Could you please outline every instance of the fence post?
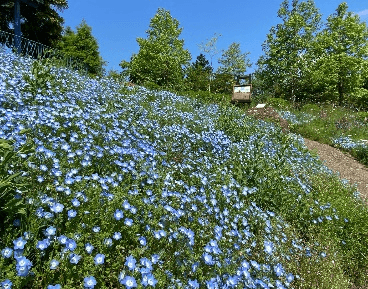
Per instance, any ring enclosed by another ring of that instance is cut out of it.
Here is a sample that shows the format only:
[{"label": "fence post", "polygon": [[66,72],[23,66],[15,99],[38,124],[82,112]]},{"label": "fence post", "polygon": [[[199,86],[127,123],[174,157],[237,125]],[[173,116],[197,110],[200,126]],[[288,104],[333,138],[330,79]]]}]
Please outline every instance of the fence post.
[{"label": "fence post", "polygon": [[17,53],[20,54],[21,52],[21,32],[20,13],[20,0],[15,0],[14,5],[14,34],[15,32],[14,42]]}]

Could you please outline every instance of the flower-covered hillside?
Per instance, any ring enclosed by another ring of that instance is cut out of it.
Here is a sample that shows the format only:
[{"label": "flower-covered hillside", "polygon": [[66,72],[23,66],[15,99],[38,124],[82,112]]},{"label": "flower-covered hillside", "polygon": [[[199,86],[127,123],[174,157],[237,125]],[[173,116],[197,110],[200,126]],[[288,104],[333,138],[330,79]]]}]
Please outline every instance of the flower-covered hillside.
[{"label": "flower-covered hillside", "polygon": [[[329,254],[343,255],[343,247],[328,248],[327,244],[314,242],[312,232],[327,230],[336,233],[336,244],[350,248],[349,229],[343,231],[337,228],[349,228],[350,223],[344,214],[320,198],[309,174],[330,175],[328,171],[303,148],[302,140],[298,136],[283,134],[278,127],[247,117],[234,108],[214,105],[204,106],[199,102],[167,92],[150,91],[143,88],[124,88],[107,79],[90,79],[64,69],[58,69],[7,53],[0,52],[0,136],[16,153],[14,160],[5,167],[6,154],[2,156],[4,171],[7,176],[18,174],[12,189],[3,198],[20,207],[19,212],[3,210],[1,216],[4,226],[0,233],[0,283],[3,288],[283,288],[303,283],[306,277],[297,269],[302,264],[322,264]],[[343,275],[342,269],[337,268],[336,274]]]}]

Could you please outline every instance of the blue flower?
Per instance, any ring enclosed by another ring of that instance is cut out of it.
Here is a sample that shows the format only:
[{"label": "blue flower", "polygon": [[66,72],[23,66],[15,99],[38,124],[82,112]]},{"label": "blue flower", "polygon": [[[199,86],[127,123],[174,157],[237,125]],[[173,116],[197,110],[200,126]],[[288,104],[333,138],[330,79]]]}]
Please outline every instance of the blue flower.
[{"label": "blue flower", "polygon": [[274,244],[270,241],[264,241],[264,250],[267,254],[272,255],[274,247]]},{"label": "blue flower", "polygon": [[94,246],[92,244],[88,243],[86,243],[85,246],[85,248],[88,254],[91,254],[94,248]]},{"label": "blue flower", "polygon": [[65,244],[66,245],[66,249],[71,250],[69,251],[74,251],[77,246],[76,242],[72,239],[70,239],[68,238]]},{"label": "blue flower", "polygon": [[12,286],[12,282],[8,279],[4,280],[4,281],[0,283],[0,287],[4,289],[11,289]]},{"label": "blue flower", "polygon": [[55,213],[59,213],[63,211],[64,205],[60,203],[56,203],[54,204],[50,207],[50,210]]},{"label": "blue flower", "polygon": [[45,235],[49,237],[50,236],[52,236],[56,234],[56,228],[53,226],[48,227],[45,231]]},{"label": "blue flower", "polygon": [[149,285],[150,286],[155,287],[155,286],[157,282],[157,281],[152,273],[148,273],[150,274],[144,274],[142,277],[142,282],[141,282],[144,287],[145,285],[145,287]]},{"label": "blue flower", "polygon": [[121,284],[126,286],[127,289],[134,288],[132,287],[137,287],[137,284],[135,278],[130,276],[126,276],[122,279],[119,278],[119,280]]},{"label": "blue flower", "polygon": [[22,276],[23,277],[28,275],[29,271],[32,266],[32,263],[26,257],[22,256],[16,259],[17,261],[16,268],[18,276]]},{"label": "blue flower", "polygon": [[190,288],[195,288],[193,289],[199,288],[199,282],[198,284],[197,280],[193,280],[189,279],[188,282],[188,286],[189,284]]},{"label": "blue flower", "polygon": [[12,256],[13,252],[14,251],[10,248],[7,247],[5,248],[1,251],[3,257],[6,258],[10,258]]},{"label": "blue flower", "polygon": [[214,265],[215,262],[210,254],[206,253],[204,253],[203,255],[203,259],[205,263],[205,264],[210,265]]},{"label": "blue flower", "polygon": [[77,199],[75,198],[71,201],[73,206],[78,207],[80,206],[80,201]]},{"label": "blue flower", "polygon": [[50,244],[49,239],[43,239],[45,240],[38,241],[36,248],[40,249],[42,251],[46,249],[49,245]]},{"label": "blue flower", "polygon": [[132,226],[133,222],[133,220],[129,218],[126,218],[124,222],[124,224],[128,226]]},{"label": "blue flower", "polygon": [[104,261],[105,255],[103,254],[97,254],[94,259],[94,261],[96,265],[100,265],[104,263]]},{"label": "blue flower", "polygon": [[113,236],[113,239],[117,240],[121,239],[122,236],[120,232],[115,232]]},{"label": "blue flower", "polygon": [[147,242],[145,237],[141,236],[141,238],[140,236],[138,240],[140,244],[140,245],[145,246],[146,246]]},{"label": "blue flower", "polygon": [[72,209],[68,211],[68,219],[70,219],[76,217],[77,213],[77,211]]},{"label": "blue flower", "polygon": [[92,276],[88,276],[84,278],[84,287],[87,288],[94,288],[97,283],[96,279]]},{"label": "blue flower", "polygon": [[69,256],[70,263],[74,264],[78,264],[78,263],[81,258],[81,256],[73,253],[72,252]]},{"label": "blue flower", "polygon": [[62,288],[60,284],[57,284],[53,285],[48,285],[47,289],[61,289]]},{"label": "blue flower", "polygon": [[119,220],[123,218],[124,216],[123,211],[122,211],[118,209],[117,209],[114,214],[114,218],[117,220]]},{"label": "blue flower", "polygon": [[130,256],[126,258],[126,260],[125,265],[130,269],[128,270],[133,270],[135,269],[136,261],[132,255],[130,255]]},{"label": "blue flower", "polygon": [[14,250],[21,249],[21,250],[24,249],[24,245],[28,242],[24,239],[22,238],[24,237],[19,237],[19,238],[13,241],[14,246]]},{"label": "blue flower", "polygon": [[277,277],[283,276],[285,273],[284,268],[283,268],[282,264],[279,263],[275,265],[274,268],[274,272],[276,273]]},{"label": "blue flower", "polygon": [[50,269],[53,270],[57,268],[59,264],[59,261],[58,261],[54,259],[50,261]]},{"label": "blue flower", "polygon": [[144,266],[149,269],[152,269],[152,262],[147,258],[144,257],[140,259],[140,263],[143,267]]}]

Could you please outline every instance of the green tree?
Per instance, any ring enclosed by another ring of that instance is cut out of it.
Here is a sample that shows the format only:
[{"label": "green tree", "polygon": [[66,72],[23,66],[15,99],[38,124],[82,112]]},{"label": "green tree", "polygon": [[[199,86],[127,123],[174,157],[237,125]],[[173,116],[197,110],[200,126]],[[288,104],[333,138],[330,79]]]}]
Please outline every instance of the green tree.
[{"label": "green tree", "polygon": [[[22,36],[41,43],[48,46],[55,47],[60,39],[61,41],[64,19],[58,14],[69,7],[68,6],[67,0],[43,0],[44,3],[35,8],[21,1],[20,4],[21,20],[22,18],[21,26]],[[14,0],[0,0],[0,30],[12,33],[13,31],[14,15]]]},{"label": "green tree", "polygon": [[210,79],[210,76],[212,72],[212,68],[209,63],[209,62],[202,53],[197,57],[197,58],[195,62],[187,69],[187,76],[186,80],[188,84],[190,90],[199,91],[204,91],[208,90],[209,83]]},{"label": "green tree", "polygon": [[89,75],[94,76],[100,76],[104,74],[104,67],[105,63],[99,53],[99,48],[97,40],[93,37],[92,32],[92,28],[88,25],[84,19],[81,24],[77,27],[75,32],[69,27],[66,28],[61,41],[59,43],[58,48],[64,53],[66,57],[70,57],[75,60],[83,64],[87,71]]},{"label": "green tree", "polygon": [[359,16],[348,11],[348,5],[344,2],[338,6],[335,13],[328,17],[326,27],[318,34],[314,44],[316,52],[318,56],[314,63],[315,71],[314,82],[319,84],[323,89],[325,93],[332,95],[333,99],[337,99],[340,105],[346,100],[346,96],[350,94],[367,95],[367,91],[363,92],[358,90],[364,87],[367,78],[368,40],[368,31],[366,23],[360,21]]},{"label": "green tree", "polygon": [[226,51],[224,51],[221,57],[218,61],[220,65],[216,73],[224,73],[232,75],[235,81],[236,76],[244,76],[247,68],[251,67],[250,60],[246,57],[251,53],[247,52],[243,54],[240,49],[240,44],[233,42]]},{"label": "green tree", "polygon": [[264,90],[270,89],[275,96],[280,96],[289,98],[294,101],[297,99],[305,96],[305,89],[309,87],[309,65],[313,58],[311,51],[312,42],[321,25],[321,17],[313,1],[300,2],[297,0],[293,0],[289,6],[289,0],[284,0],[281,5],[278,11],[278,17],[282,19],[283,23],[271,28],[266,40],[262,46],[264,53],[257,62],[258,66],[257,76],[262,82]]},{"label": "green tree", "polygon": [[129,62],[123,60],[120,64],[123,70],[123,74],[128,75],[131,82],[138,84],[154,83],[162,87],[176,89],[182,87],[184,82],[184,71],[190,60],[191,56],[188,50],[184,49],[184,40],[178,39],[183,29],[179,27],[179,21],[173,18],[168,10],[159,8],[155,15],[150,21],[149,30],[146,31],[147,35],[147,39],[141,38],[136,38],[140,48],[138,54],[133,54]]}]

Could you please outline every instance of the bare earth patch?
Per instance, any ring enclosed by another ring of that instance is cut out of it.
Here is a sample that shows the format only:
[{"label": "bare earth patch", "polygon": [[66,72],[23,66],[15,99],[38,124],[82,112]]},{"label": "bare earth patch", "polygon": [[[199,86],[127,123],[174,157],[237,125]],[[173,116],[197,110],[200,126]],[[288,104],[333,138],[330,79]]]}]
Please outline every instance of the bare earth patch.
[{"label": "bare earth patch", "polygon": [[362,198],[368,202],[368,169],[363,165],[358,162],[352,157],[348,154],[328,145],[307,139],[304,139],[306,147],[310,150],[315,150],[317,153],[321,161],[329,168],[334,172],[338,172],[341,178],[349,180],[351,185],[357,184],[357,188],[360,193]]}]

